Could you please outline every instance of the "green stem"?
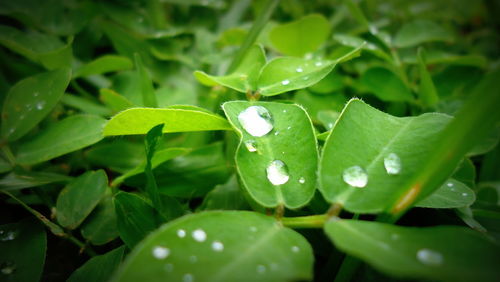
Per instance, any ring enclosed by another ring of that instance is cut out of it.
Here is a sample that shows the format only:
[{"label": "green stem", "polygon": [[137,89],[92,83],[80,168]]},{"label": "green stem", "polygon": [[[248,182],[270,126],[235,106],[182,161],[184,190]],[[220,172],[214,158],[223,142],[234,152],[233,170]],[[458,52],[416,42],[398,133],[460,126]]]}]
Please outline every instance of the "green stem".
[{"label": "green stem", "polygon": [[5,144],[5,145],[1,147],[1,149],[8,162],[13,166],[15,165],[15,158],[12,152],[7,144]]},{"label": "green stem", "polygon": [[247,51],[253,44],[257,38],[261,31],[267,23],[280,0],[267,0],[263,7],[261,12],[255,21],[251,28],[242,45],[236,54],[231,63],[228,69],[228,73],[234,71],[239,65],[243,59]]},{"label": "green stem", "polygon": [[325,214],[326,215],[317,215],[298,217],[285,217],[281,218],[283,225],[293,228],[322,228],[324,224],[328,218],[329,217]]}]

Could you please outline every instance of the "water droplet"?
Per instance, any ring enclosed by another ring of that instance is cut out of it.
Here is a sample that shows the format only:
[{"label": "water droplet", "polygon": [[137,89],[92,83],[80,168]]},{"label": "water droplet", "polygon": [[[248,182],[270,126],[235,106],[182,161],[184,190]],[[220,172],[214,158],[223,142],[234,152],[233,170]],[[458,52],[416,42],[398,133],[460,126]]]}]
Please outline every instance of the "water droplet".
[{"label": "water droplet", "polygon": [[3,262],[0,266],[0,270],[2,274],[7,275],[9,275],[13,273],[16,269],[16,265],[14,263],[10,262]]},{"label": "water droplet", "polygon": [[289,130],[293,127],[289,126],[288,125],[287,130]]},{"label": "water droplet", "polygon": [[297,246],[292,246],[291,250],[296,253],[298,253],[300,250],[301,249]]},{"label": "water droplet", "polygon": [[428,249],[420,249],[417,253],[417,259],[422,263],[426,265],[434,265],[434,266],[442,264],[443,260],[443,258],[442,254],[436,251]]},{"label": "water droplet", "polygon": [[39,92],[34,92],[33,95],[35,97],[39,96]]},{"label": "water droplet", "polygon": [[167,263],[164,268],[166,268],[164,269],[168,272],[172,272],[174,267],[173,264],[169,263]]},{"label": "water droplet", "polygon": [[283,85],[287,85],[291,82],[288,80],[284,80],[280,83]]},{"label": "water droplet", "polygon": [[394,153],[390,153],[387,157],[384,158],[384,166],[386,170],[387,173],[391,175],[396,175],[400,173],[401,171],[401,160],[398,155]]},{"label": "water droplet", "polygon": [[261,106],[250,106],[238,115],[238,119],[243,128],[251,135],[256,137],[260,137],[265,135],[270,132],[273,128],[273,121],[271,115],[267,109]]},{"label": "water droplet", "polygon": [[285,113],[288,111],[286,110],[281,111],[284,113]]},{"label": "water droplet", "polygon": [[256,152],[257,150],[256,142],[253,140],[248,140],[244,142],[245,146],[249,152]]},{"label": "water droplet", "polygon": [[2,231],[0,234],[0,241],[10,241],[14,240],[17,236],[17,232],[15,231],[10,230],[8,231]]},{"label": "water droplet", "polygon": [[309,78],[309,76],[305,76],[304,75],[303,80],[308,80]]},{"label": "water droplet", "polygon": [[36,108],[39,110],[42,110],[44,107],[46,103],[45,101],[41,101],[36,104]]},{"label": "water droplet", "polygon": [[306,183],[305,182],[305,178],[304,177],[300,177],[299,179],[299,183],[302,184]]},{"label": "water droplet", "polygon": [[184,275],[183,278],[183,282],[193,282],[194,280],[194,276],[191,274],[188,273]]},{"label": "water droplet", "polygon": [[261,274],[265,272],[266,271],[266,267],[263,265],[258,265],[257,268],[257,273],[260,273]]},{"label": "water droplet", "polygon": [[277,131],[273,134],[276,136],[279,135],[279,131]]},{"label": "water droplet", "polygon": [[152,253],[155,258],[160,259],[164,259],[169,256],[170,252],[170,251],[168,248],[160,246],[157,246],[153,248]]},{"label": "water droplet", "polygon": [[196,263],[198,260],[197,256],[193,255],[192,254],[189,258],[189,261],[192,263]]},{"label": "water droplet", "polygon": [[192,232],[192,236],[196,241],[201,242],[205,241],[207,236],[204,230],[200,229],[197,229]]},{"label": "water droplet", "polygon": [[468,194],[464,192],[463,194],[462,192],[462,196],[464,196],[464,197],[468,195]]},{"label": "water droplet", "polygon": [[297,67],[299,68],[296,68],[296,72],[300,73],[304,71],[303,70],[301,67]]},{"label": "water droplet", "polygon": [[250,229],[251,232],[257,232],[257,228],[255,226],[251,226]]},{"label": "water droplet", "polygon": [[223,243],[219,241],[214,241],[212,244],[212,249],[215,251],[219,252],[223,251],[224,247]]},{"label": "water droplet", "polygon": [[343,180],[348,184],[353,187],[362,188],[366,186],[368,182],[368,176],[364,169],[359,166],[353,166],[344,170],[343,175]]},{"label": "water droplet", "polygon": [[283,161],[279,160],[275,160],[270,163],[266,169],[267,175],[268,180],[274,185],[281,185],[287,182],[289,179],[288,169],[286,165]]},{"label": "water droplet", "polygon": [[305,59],[308,60],[312,59],[313,55],[312,53],[306,53],[305,55]]},{"label": "water droplet", "polygon": [[448,182],[446,185],[449,187],[453,187],[455,185],[451,182]]},{"label": "water droplet", "polygon": [[327,125],[328,129],[332,129],[334,124],[332,123],[328,123]]},{"label": "water droplet", "polygon": [[375,34],[379,33],[378,32],[378,28],[376,26],[372,25],[369,26],[370,33]]},{"label": "water droplet", "polygon": [[179,229],[177,232],[177,236],[180,238],[184,238],[186,235],[186,231],[182,229]]}]

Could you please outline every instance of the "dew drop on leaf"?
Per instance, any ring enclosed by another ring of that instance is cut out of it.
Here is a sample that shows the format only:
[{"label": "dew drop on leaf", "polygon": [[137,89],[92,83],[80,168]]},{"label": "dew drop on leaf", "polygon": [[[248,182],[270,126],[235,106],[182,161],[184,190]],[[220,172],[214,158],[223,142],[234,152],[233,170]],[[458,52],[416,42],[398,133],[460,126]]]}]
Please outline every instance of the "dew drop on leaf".
[{"label": "dew drop on leaf", "polygon": [[16,265],[14,263],[10,262],[3,262],[0,267],[0,272],[5,275],[9,275],[13,273],[16,269]]},{"label": "dew drop on leaf", "polygon": [[449,187],[453,187],[455,185],[451,182],[448,182],[446,185]]},{"label": "dew drop on leaf", "polygon": [[344,182],[353,187],[362,188],[366,186],[368,182],[368,176],[364,169],[359,166],[353,166],[344,170],[342,175]]},{"label": "dew drop on leaf", "polygon": [[180,238],[184,238],[186,235],[186,231],[182,229],[179,229],[177,232],[178,237]]},{"label": "dew drop on leaf", "polygon": [[288,80],[284,80],[280,83],[283,85],[287,85],[291,82]]},{"label": "dew drop on leaf", "polygon": [[297,67],[299,68],[296,68],[296,72],[300,73],[304,71],[303,70],[301,67]]},{"label": "dew drop on leaf", "polygon": [[426,265],[434,265],[434,266],[442,264],[443,260],[443,258],[442,254],[436,251],[429,249],[427,249],[423,248],[425,249],[420,249],[417,253],[417,259],[422,263]]},{"label": "dew drop on leaf", "polygon": [[284,184],[289,180],[289,176],[288,169],[286,165],[283,161],[279,160],[275,160],[270,163],[266,169],[267,175],[268,180],[274,185],[280,185]]},{"label": "dew drop on leaf", "polygon": [[46,103],[45,101],[41,101],[37,103],[36,106],[37,110],[42,110],[44,107]]},{"label": "dew drop on leaf", "polygon": [[304,184],[305,183],[305,179],[306,178],[303,177],[299,178],[299,182],[300,184]]},{"label": "dew drop on leaf", "polygon": [[292,246],[291,250],[295,253],[298,253],[300,250],[301,249],[297,246]]},{"label": "dew drop on leaf", "polygon": [[321,62],[316,62],[315,65],[317,67],[319,67],[323,65],[323,63]]},{"label": "dew drop on leaf", "polygon": [[249,152],[256,152],[257,150],[256,142],[253,140],[247,140],[244,142],[245,146]]},{"label": "dew drop on leaf", "polygon": [[0,241],[10,241],[14,240],[17,236],[17,232],[12,230],[6,231],[1,230],[0,233]]},{"label": "dew drop on leaf", "polygon": [[273,128],[273,121],[270,112],[265,108],[261,106],[251,106],[241,112],[238,116],[238,120],[243,128],[251,135],[256,137],[260,137],[265,135],[270,132]]},{"label": "dew drop on leaf", "polygon": [[464,197],[468,195],[468,194],[464,192],[463,194],[462,192],[462,196],[464,196]]},{"label": "dew drop on leaf", "polygon": [[183,278],[183,282],[193,282],[194,280],[194,276],[191,274],[188,273],[184,275]]},{"label": "dew drop on leaf", "polygon": [[153,248],[152,253],[155,258],[160,259],[164,259],[169,256],[170,252],[170,251],[168,248],[160,246],[157,246]]},{"label": "dew drop on leaf", "polygon": [[224,247],[223,243],[219,241],[214,241],[212,244],[212,249],[217,252],[219,252],[223,251]]},{"label": "dew drop on leaf", "polygon": [[39,94],[39,92],[34,92],[33,95],[35,97],[37,97]]},{"label": "dew drop on leaf", "polygon": [[261,274],[265,272],[266,271],[266,267],[263,265],[258,265],[257,268],[257,273],[260,273]]},{"label": "dew drop on leaf", "polygon": [[402,168],[401,161],[401,160],[398,155],[394,153],[390,153],[387,157],[384,158],[384,166],[387,173],[391,175],[396,175],[400,173]]},{"label": "dew drop on leaf", "polygon": [[207,236],[206,235],[205,231],[201,229],[197,229],[192,232],[192,236],[196,241],[201,242],[205,241]]}]

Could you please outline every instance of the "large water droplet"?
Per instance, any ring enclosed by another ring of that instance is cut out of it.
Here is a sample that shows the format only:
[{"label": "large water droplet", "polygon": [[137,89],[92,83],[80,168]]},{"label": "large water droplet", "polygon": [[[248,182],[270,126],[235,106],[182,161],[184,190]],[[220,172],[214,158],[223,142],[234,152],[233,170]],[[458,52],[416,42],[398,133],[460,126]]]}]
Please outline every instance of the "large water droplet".
[{"label": "large water droplet", "polygon": [[288,80],[284,80],[280,83],[283,85],[287,85],[291,82]]},{"label": "large water droplet", "polygon": [[387,173],[391,175],[396,175],[400,173],[401,171],[402,166],[401,164],[401,160],[398,155],[394,153],[390,153],[387,157],[384,158],[384,166],[386,170]]},{"label": "large water droplet", "polygon": [[157,246],[153,248],[152,253],[155,258],[160,259],[164,259],[169,256],[170,252],[171,251],[167,248],[162,246]]},{"label": "large water droplet", "polygon": [[427,249],[423,248],[425,249],[420,249],[417,253],[417,259],[422,263],[426,265],[429,265],[434,266],[442,264],[443,260],[443,258],[442,254],[436,251],[429,249]]},{"label": "large water droplet", "polygon": [[260,137],[265,135],[270,132],[273,128],[273,121],[271,115],[267,109],[261,106],[250,106],[238,115],[238,119],[242,127],[251,135],[256,137]]},{"label": "large water droplet", "polygon": [[46,103],[45,101],[41,101],[37,103],[36,106],[37,110],[42,110],[44,107]]},{"label": "large water droplet", "polygon": [[182,229],[179,229],[177,232],[177,236],[180,238],[184,238],[186,235],[186,231]]},{"label": "large water droplet", "polygon": [[244,142],[245,146],[249,152],[256,152],[257,150],[256,142],[253,140],[247,140]]},{"label": "large water droplet", "polygon": [[267,175],[268,180],[274,185],[281,185],[287,182],[289,179],[288,169],[286,165],[283,161],[279,160],[275,160],[270,163],[266,169]]},{"label": "large water droplet", "polygon": [[366,186],[368,182],[368,176],[364,169],[359,166],[353,166],[344,170],[343,175],[343,180],[348,184],[353,187],[362,188]]},{"label": "large water droplet", "polygon": [[219,252],[223,251],[224,247],[223,243],[219,241],[214,241],[212,244],[212,249],[215,251]]},{"label": "large water droplet", "polygon": [[197,229],[192,232],[192,236],[196,241],[201,242],[205,241],[207,236],[204,230],[200,229]]},{"label": "large water droplet", "polygon": [[2,274],[7,275],[9,275],[13,273],[16,269],[16,265],[14,263],[10,262],[3,262],[0,266],[0,270]]},{"label": "large water droplet", "polygon": [[183,278],[183,282],[193,282],[194,280],[194,276],[191,274],[188,273],[184,275]]}]

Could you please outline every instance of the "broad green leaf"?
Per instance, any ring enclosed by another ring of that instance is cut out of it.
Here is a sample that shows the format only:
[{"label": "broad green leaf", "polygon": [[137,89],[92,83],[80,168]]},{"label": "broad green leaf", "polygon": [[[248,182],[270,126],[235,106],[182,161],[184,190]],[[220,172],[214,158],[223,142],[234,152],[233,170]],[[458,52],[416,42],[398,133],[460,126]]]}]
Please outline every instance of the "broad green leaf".
[{"label": "broad green leaf", "polygon": [[100,141],[103,137],[102,130],[105,120],[101,117],[90,115],[74,115],[51,125],[51,126],[41,132],[31,140],[21,144],[17,153],[16,158],[17,163],[22,164],[33,164],[43,162],[80,149],[91,145]]},{"label": "broad green leaf", "polygon": [[420,48],[418,51],[418,65],[420,77],[419,94],[420,98],[425,106],[429,107],[435,105],[439,101],[439,97],[433,82],[431,76],[428,71],[425,61],[425,54],[424,49]]},{"label": "broad green leaf", "polygon": [[257,87],[257,81],[261,68],[266,64],[266,59],[263,47],[259,45],[253,45],[247,52],[240,65],[236,69],[235,71],[228,75],[224,76],[212,76],[200,71],[196,71],[194,74],[200,83],[209,86],[213,86],[219,84],[236,90],[244,93],[255,90]]},{"label": "broad green leaf", "polygon": [[413,97],[411,92],[401,79],[395,74],[391,71],[383,67],[373,67],[364,72],[360,80],[362,84],[366,89],[368,91],[376,95],[380,99],[384,101],[412,101]]},{"label": "broad green leaf", "polygon": [[391,275],[403,278],[421,278],[442,281],[496,281],[500,274],[498,263],[500,259],[500,247],[485,238],[481,233],[463,227],[453,226],[442,226],[421,228],[411,227],[403,227],[375,222],[348,220],[329,221],[325,226],[326,233],[338,248],[369,263],[377,269]]},{"label": "broad green leaf", "polygon": [[476,197],[474,191],[469,188],[464,184],[454,179],[449,179],[448,181],[426,198],[420,201],[415,205],[416,207],[431,208],[456,208],[469,206],[474,203]]},{"label": "broad green leaf", "polygon": [[84,158],[92,164],[97,166],[106,167],[112,170],[123,173],[141,164],[144,160],[145,151],[142,144],[135,143],[122,139],[116,139],[112,140],[107,140],[109,143],[100,143],[95,145],[84,153]]},{"label": "broad green leaf", "polygon": [[71,181],[72,177],[65,175],[47,172],[37,172],[19,171],[15,171],[6,175],[0,179],[0,190],[18,190],[26,188],[36,187],[41,186],[52,183],[67,182]]},{"label": "broad green leaf", "polygon": [[158,227],[161,222],[161,219],[159,215],[149,203],[139,196],[131,193],[120,192],[115,195],[113,200],[117,218],[117,226],[120,237],[125,244],[131,249],[147,235]]},{"label": "broad green leaf", "polygon": [[137,75],[139,78],[140,84],[140,88],[142,96],[143,106],[150,107],[154,108],[158,106],[158,104],[151,77],[147,69],[143,63],[141,56],[137,53],[134,54]]},{"label": "broad green leaf", "polygon": [[164,133],[179,132],[201,131],[220,130],[230,130],[231,128],[228,122],[223,118],[217,115],[203,111],[191,109],[181,109],[169,108],[163,109],[141,108],[132,108],[121,112],[114,116],[104,127],[104,136],[123,135],[146,134],[152,127],[162,123],[166,124],[163,130]]},{"label": "broad green leaf", "polygon": [[74,74],[74,78],[107,73],[112,72],[123,70],[127,70],[132,69],[133,65],[130,59],[126,57],[114,55],[104,55],[82,66],[76,70]]},{"label": "broad green leaf", "polygon": [[64,92],[70,81],[71,73],[69,69],[62,69],[38,74],[21,80],[11,87],[3,104],[1,134],[3,138],[9,141],[14,141],[22,137],[34,127],[45,117],[50,113],[64,93]]},{"label": "broad green leaf", "polygon": [[376,213],[389,210],[396,201],[403,195],[415,189],[411,181],[412,176],[417,175],[425,165],[425,158],[432,150],[435,143],[439,141],[443,129],[449,122],[451,118],[443,114],[430,113],[415,117],[398,118],[382,112],[356,99],[352,99],[343,110],[326,141],[324,146],[319,168],[320,184],[320,190],[327,201],[342,204],[349,211],[359,213]]},{"label": "broad green leaf", "polygon": [[112,197],[109,195],[105,195],[100,202],[88,217],[83,223],[81,227],[81,233],[84,238],[94,245],[102,245],[107,243],[118,237],[117,222],[115,210],[112,200]]},{"label": "broad green leaf", "polygon": [[296,56],[300,57],[308,53],[316,51],[326,40],[330,33],[330,24],[326,18],[319,14],[311,14],[292,22],[274,26],[270,31],[269,38],[274,48],[283,54],[291,56]]},{"label": "broad green leaf", "polygon": [[15,223],[0,225],[0,277],[1,281],[10,282],[22,281],[31,282],[35,282],[40,281],[44,266],[47,243],[46,234],[43,226],[31,218]]},{"label": "broad green leaf", "polygon": [[[305,110],[297,105],[290,105],[271,102],[255,102],[234,101],[224,103],[222,107],[229,120],[241,137],[235,158],[238,173],[244,186],[252,197],[260,204],[267,207],[274,207],[281,205],[291,208],[297,208],[306,204],[313,196],[316,186],[316,173],[318,157],[316,140],[311,122]],[[257,113],[257,109],[269,112],[267,113]],[[247,109],[246,115],[241,113]]]},{"label": "broad green leaf", "polygon": [[121,246],[105,254],[94,257],[87,261],[86,263],[71,274],[67,281],[70,282],[86,282],[90,281],[95,282],[108,282],[111,277],[120,264],[124,255],[125,250],[125,246]]},{"label": "broad green leaf", "polygon": [[100,93],[99,97],[101,101],[105,104],[112,110],[115,112],[119,112],[125,110],[134,106],[132,102],[131,102],[125,97],[112,90],[108,89],[100,89],[99,92]]},{"label": "broad green leaf", "polygon": [[65,105],[77,109],[83,112],[83,113],[102,116],[111,116],[111,110],[102,105],[96,103],[88,99],[74,95],[66,94],[62,96],[61,102]]},{"label": "broad green leaf", "polygon": [[149,236],[134,249],[112,281],[136,281],[140,279],[153,282],[158,281],[215,281],[219,282],[228,281],[285,281],[308,280],[312,278],[313,255],[310,245],[300,234],[277,223],[274,218],[251,212],[226,211],[224,212],[207,212],[186,216],[165,225]]},{"label": "broad green leaf", "polygon": [[203,202],[200,207],[200,209],[205,210],[241,210],[248,209],[249,206],[242,192],[239,187],[236,175],[233,175],[228,181],[228,182],[217,186],[205,196]]},{"label": "broad green leaf", "polygon": [[88,216],[101,200],[107,189],[108,180],[106,174],[102,169],[97,171],[89,171],[81,175],[63,189],[58,196],[56,205],[57,217],[57,221],[63,226],[70,229],[74,229],[80,225],[83,221]]},{"label": "broad green leaf", "polygon": [[453,40],[453,35],[444,28],[438,24],[434,22],[427,20],[414,20],[416,21],[409,22],[403,25],[397,33],[394,39],[395,46],[402,48],[415,46],[424,43],[434,41],[445,41],[449,42]]}]

